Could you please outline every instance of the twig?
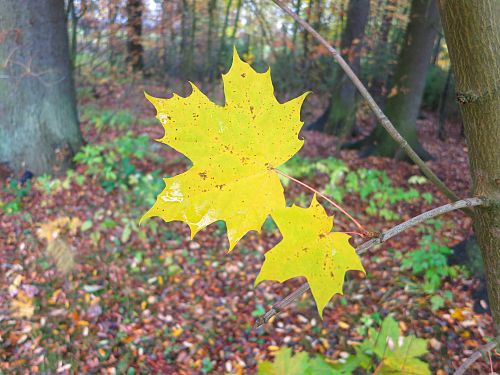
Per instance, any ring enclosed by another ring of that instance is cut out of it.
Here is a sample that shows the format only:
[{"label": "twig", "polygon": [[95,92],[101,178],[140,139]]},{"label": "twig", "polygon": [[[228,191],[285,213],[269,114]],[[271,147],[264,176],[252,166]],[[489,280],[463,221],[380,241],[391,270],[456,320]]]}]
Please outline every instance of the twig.
[{"label": "twig", "polygon": [[[340,54],[309,24],[292,11],[282,0],[271,0],[278,6],[295,20],[299,25],[310,33],[318,42],[324,46],[337,62],[358,90],[363,98],[364,98],[375,115],[378,121],[394,140],[408,156],[420,169],[425,176],[446,196],[452,201],[456,201],[460,199],[454,192],[450,190],[416,153],[394,126],[377,104],[374,99],[360,80]],[[464,211],[471,217],[473,212],[470,210],[466,209]]]},{"label": "twig", "polygon": [[377,375],[381,369],[384,363],[384,359],[382,359],[375,369],[372,375]]},{"label": "twig", "polygon": [[481,358],[484,353],[488,353],[495,348],[497,344],[496,341],[492,341],[480,347],[455,371],[453,375],[460,375],[464,374],[469,367],[476,361],[480,358]]},{"label": "twig", "polygon": [[416,225],[429,219],[458,209],[467,208],[478,206],[484,206],[488,205],[488,201],[484,198],[478,197],[474,197],[461,200],[438,207],[431,210],[423,213],[404,222],[399,224],[383,233],[381,235],[378,239],[380,243],[384,242],[403,231],[411,227]]},{"label": "twig", "polygon": [[[365,242],[356,248],[356,252],[359,256],[364,253],[373,246],[384,242],[407,229],[434,217],[456,210],[466,207],[486,206],[490,203],[484,198],[478,197],[474,197],[461,200],[438,207],[414,217],[380,234],[377,238],[373,238]],[[273,305],[270,310],[256,320],[255,324],[255,328],[259,327],[269,321],[274,316],[280,313],[286,307],[298,298],[310,288],[307,282],[284,298]]]}]

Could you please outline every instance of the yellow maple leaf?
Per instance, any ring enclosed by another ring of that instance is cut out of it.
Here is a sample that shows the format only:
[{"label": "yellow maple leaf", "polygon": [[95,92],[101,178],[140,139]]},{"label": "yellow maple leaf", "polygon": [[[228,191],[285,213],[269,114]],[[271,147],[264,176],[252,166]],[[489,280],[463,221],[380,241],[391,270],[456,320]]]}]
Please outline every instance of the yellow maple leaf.
[{"label": "yellow maple leaf", "polygon": [[225,106],[220,106],[212,102],[191,82],[192,92],[188,97],[181,97],[175,94],[169,99],[155,98],[145,94],[157,110],[157,116],[165,130],[165,134],[159,141],[172,147],[190,159],[194,165],[187,171],[174,177],[164,179],[165,188],[158,196],[155,204],[141,219],[158,216],[167,221],[184,221],[190,226],[192,238],[200,230],[219,219],[226,222],[230,251],[249,230],[259,231],[267,216],[274,210],[286,206],[282,185],[274,169],[289,160],[303,145],[303,141],[298,139],[298,133],[303,124],[300,118],[301,106],[308,92],[281,105],[275,97],[270,72],[258,73],[240,59],[235,49],[232,65],[228,73],[223,76],[225,99]]},{"label": "yellow maple leaf", "polygon": [[37,235],[40,239],[44,239],[50,242],[57,238],[62,229],[70,222],[70,217],[59,217],[55,219],[39,225],[39,229],[37,231]]},{"label": "yellow maple leaf", "polygon": [[11,316],[17,318],[30,318],[33,316],[35,308],[33,304],[32,300],[24,291],[20,291],[17,295],[16,298],[11,301]]},{"label": "yellow maple leaf", "polygon": [[265,254],[265,261],[256,280],[255,285],[264,280],[275,280],[281,282],[299,276],[304,276],[309,284],[321,318],[324,307],[335,294],[342,294],[345,273],[349,270],[365,271],[355,250],[348,242],[350,236],[344,233],[336,232],[332,233],[333,221],[327,214],[314,195],[309,209],[295,206],[277,210],[271,214],[284,238],[280,243]]}]

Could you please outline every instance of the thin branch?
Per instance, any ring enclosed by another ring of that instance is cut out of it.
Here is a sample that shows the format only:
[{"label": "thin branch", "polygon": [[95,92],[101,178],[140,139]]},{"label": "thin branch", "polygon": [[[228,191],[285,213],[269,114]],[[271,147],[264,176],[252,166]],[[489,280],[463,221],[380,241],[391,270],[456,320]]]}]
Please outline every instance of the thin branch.
[{"label": "thin branch", "polygon": [[496,341],[492,341],[482,346],[477,350],[455,371],[453,375],[460,375],[464,374],[469,367],[476,361],[480,358],[481,358],[484,353],[488,353],[495,348],[497,344]]},{"label": "thin branch", "polygon": [[[435,217],[456,210],[461,209],[465,207],[469,208],[477,206],[487,206],[490,202],[484,198],[476,197],[461,200],[438,207],[414,217],[380,234],[377,238],[373,238],[365,242],[356,248],[356,254],[361,255],[374,246],[382,243],[386,241],[409,228]],[[256,320],[255,324],[255,328],[259,327],[269,321],[274,316],[279,314],[283,309],[289,305],[303,294],[310,289],[309,284],[305,283],[284,298],[273,305],[270,310]]]},{"label": "thin branch", "polygon": [[409,228],[432,218],[458,209],[467,208],[478,206],[483,206],[488,205],[488,201],[486,199],[478,197],[474,197],[461,200],[438,207],[431,210],[423,213],[404,222],[399,224],[383,233],[381,235],[377,240],[381,243],[386,241],[391,238],[405,230]]},{"label": "thin branch", "polygon": [[275,168],[273,168],[275,172],[291,180],[292,181],[297,183],[313,192],[324,199],[339,210],[345,215],[363,232],[362,236],[366,236],[369,232],[351,215],[346,211],[338,204],[317,190],[308,185],[301,181]]},{"label": "thin branch", "polygon": [[372,375],[377,375],[381,369],[384,363],[384,359],[382,359],[375,369]]},{"label": "thin branch", "polygon": [[[369,106],[375,115],[378,121],[394,140],[408,156],[420,169],[425,176],[446,196],[452,201],[456,201],[460,199],[454,192],[450,190],[416,153],[394,126],[377,104],[374,99],[360,80],[340,54],[309,24],[292,11],[282,0],[271,0],[278,6],[295,20],[303,28],[309,32],[318,42],[324,46],[337,62],[358,90],[361,95],[367,102]],[[472,211],[466,209],[465,212],[472,217]]]}]

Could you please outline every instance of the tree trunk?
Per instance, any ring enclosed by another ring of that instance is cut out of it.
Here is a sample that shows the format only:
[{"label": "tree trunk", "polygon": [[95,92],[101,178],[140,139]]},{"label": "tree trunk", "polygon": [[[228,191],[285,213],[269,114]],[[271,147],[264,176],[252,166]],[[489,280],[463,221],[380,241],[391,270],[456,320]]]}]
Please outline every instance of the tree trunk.
[{"label": "tree trunk", "polygon": [[68,12],[67,22],[70,21],[71,23],[71,29],[70,34],[71,32],[70,46],[69,51],[70,49],[70,59],[72,68],[74,71],[75,66],[77,50],[77,28],[78,20],[74,2],[74,0],[68,0],[67,12]]},{"label": "tree trunk", "polygon": [[[233,0],[226,0],[226,3],[224,21],[223,26],[221,31],[219,49],[216,58],[217,66],[220,62],[225,63],[226,61],[225,57],[226,45],[226,37],[227,29],[229,21],[229,14],[231,9],[232,1]],[[210,77],[213,79],[213,75]]]},{"label": "tree trunk", "polygon": [[392,25],[395,12],[395,8],[397,4],[396,0],[388,0],[386,4],[380,30],[380,34],[374,54],[374,63],[376,71],[372,78],[372,82],[370,86],[372,96],[373,96],[379,106],[384,107],[385,105],[386,89],[386,84],[389,73],[388,65],[391,58],[390,49],[388,45],[389,43],[389,34]]},{"label": "tree trunk", "polygon": [[210,75],[213,63],[213,52],[212,43],[214,27],[214,13],[217,9],[217,0],[209,0],[208,7],[208,24],[207,41],[206,64],[206,73],[208,76]]},{"label": "tree trunk", "polygon": [[166,52],[168,44],[169,38],[167,34],[167,28],[169,21],[169,17],[173,16],[168,12],[168,5],[170,5],[163,1],[161,5],[161,10],[160,29],[159,31],[160,35],[158,39],[158,58],[160,67],[159,68],[159,74],[165,76],[167,68],[167,56]]},{"label": "tree trunk", "polygon": [[110,66],[114,66],[116,62],[115,50],[119,44],[117,38],[117,33],[119,32],[120,26],[116,21],[118,14],[118,8],[116,0],[109,0],[107,7],[108,7],[108,25],[109,33],[108,42],[109,62]]},{"label": "tree trunk", "polygon": [[442,20],[455,78],[457,94],[464,123],[465,134],[469,150],[469,156],[474,195],[487,197],[496,202],[489,207],[475,209],[474,228],[484,262],[489,299],[497,336],[500,334],[500,293],[498,277],[500,266],[500,94],[500,1],[496,0],[439,0]]},{"label": "tree trunk", "polygon": [[144,66],[143,57],[142,34],[142,17],[143,7],[142,0],[127,0],[127,4],[126,8],[127,14],[127,46],[128,56],[127,58],[128,62],[134,71],[141,71]]},{"label": "tree trunk", "polygon": [[[306,29],[303,32],[303,56],[302,67],[305,71],[307,64],[307,62],[309,58],[309,33]],[[306,11],[306,17],[305,21],[310,24],[311,23],[312,9],[314,4],[314,0],[309,0],[308,3]]]},{"label": "tree trunk", "polygon": [[3,39],[0,43],[0,163],[7,163],[14,171],[28,170],[36,174],[50,173],[58,174],[64,171],[70,165],[74,154],[82,144],[82,138],[79,127],[77,115],[74,85],[70,63],[68,36],[63,0],[39,0],[35,1],[21,0],[0,0],[0,28]]},{"label": "tree trunk", "polygon": [[446,137],[446,133],[445,124],[447,115],[446,110],[448,100],[449,102],[450,93],[449,95],[450,90],[450,86],[452,77],[452,69],[449,69],[447,75],[445,85],[440,97],[438,108],[438,137],[441,141],[445,141]]},{"label": "tree trunk", "polygon": [[193,71],[193,67],[194,53],[195,49],[197,20],[196,13],[196,0],[192,0],[191,11],[191,17],[192,17],[191,21],[190,44],[190,46],[188,56],[188,71],[190,75]]},{"label": "tree trunk", "polygon": [[[326,132],[340,136],[344,136],[350,132],[354,126],[356,118],[356,88],[342,70],[336,69],[336,78],[331,99],[331,108],[328,121],[325,128]],[[370,0],[351,0],[349,3],[346,26],[343,32],[341,44],[341,52],[344,57],[349,63],[353,71],[358,75],[360,70],[360,55],[365,27],[368,21],[370,5]]]},{"label": "tree trunk", "polygon": [[[290,52],[292,55],[295,60],[296,55],[297,41],[298,28],[299,26],[297,22],[293,22],[292,42],[292,47]],[[302,3],[302,0],[296,0],[295,7],[295,14],[300,15],[300,11]]]},{"label": "tree trunk", "polygon": [[188,61],[188,27],[187,22],[188,24],[188,12],[189,8],[187,0],[182,0],[181,26],[181,37],[179,53],[179,58],[181,75],[184,76],[188,73],[186,68]]},{"label": "tree trunk", "polygon": [[231,41],[232,47],[235,45],[236,35],[238,28],[239,21],[242,4],[242,0],[238,0],[236,14],[234,22],[233,29],[231,37]]},{"label": "tree trunk", "polygon": [[[420,157],[427,161],[431,156],[425,151],[418,141],[416,127],[416,123],[425,86],[426,76],[439,24],[439,17],[436,0],[412,0],[410,19],[394,76],[394,85],[390,91],[385,110],[387,116]],[[376,146],[376,152],[380,155],[399,158],[405,156],[399,147],[383,128],[377,127],[373,135]]]},{"label": "tree trunk", "polygon": [[323,11],[323,7],[322,0],[316,0],[315,7],[315,20],[313,24],[314,29],[317,31],[321,34],[322,34],[322,23]]}]

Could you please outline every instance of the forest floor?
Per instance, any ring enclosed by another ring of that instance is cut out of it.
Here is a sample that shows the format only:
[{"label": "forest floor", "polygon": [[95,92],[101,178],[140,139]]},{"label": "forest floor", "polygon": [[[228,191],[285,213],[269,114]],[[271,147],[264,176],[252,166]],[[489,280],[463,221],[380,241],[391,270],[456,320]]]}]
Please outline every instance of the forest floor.
[{"label": "forest floor", "polygon": [[[400,265],[405,254],[421,246],[419,228],[412,228],[361,256],[368,277],[352,274],[345,285],[345,296],[336,296],[325,308],[323,320],[319,316],[309,292],[262,328],[253,329],[255,318],[304,281],[296,279],[283,284],[264,282],[254,289],[253,284],[262,262],[264,253],[281,239],[276,230],[248,234],[231,254],[226,254],[227,242],[223,225],[213,224],[190,240],[188,227],[180,223],[162,223],[137,227],[136,223],[146,206],[135,204],[131,187],[104,189],[97,173],[87,173],[91,166],[80,163],[74,169],[81,180],[60,178],[58,182],[32,180],[33,187],[18,199],[20,209],[10,213],[0,210],[0,373],[115,373],[252,373],[256,371],[258,361],[270,359],[279,347],[287,346],[324,356],[333,363],[354,350],[353,346],[364,338],[371,317],[394,315],[405,335],[413,334],[428,341],[428,353],[423,357],[430,365],[433,373],[448,374],[493,334],[491,316],[474,312],[471,292],[480,282],[466,272],[444,279],[435,294],[453,296],[433,310],[430,295],[417,288],[423,279]],[[420,174],[416,166],[379,157],[359,158],[355,151],[338,151],[336,139],[320,133],[304,132],[305,145],[300,153],[302,157],[323,159],[333,155],[351,170],[365,168],[385,171],[394,186],[432,194],[432,202],[421,199],[402,200],[387,207],[398,216],[387,219],[365,213],[366,202],[357,194],[346,195],[343,204],[369,230],[380,231],[447,201],[429,182],[411,183],[411,177]],[[107,126],[97,129],[84,119],[82,128],[88,145],[107,144],[130,130],[133,138],[145,134],[152,139],[162,135],[161,126],[155,121],[153,108],[141,95],[143,86],[118,92],[100,88],[94,91],[101,98],[83,97],[80,105],[132,110],[134,120],[128,128]],[[425,147],[436,158],[428,164],[460,197],[470,196],[466,145],[452,123],[446,141],[438,140],[434,115],[428,114],[419,123],[419,135]],[[159,177],[178,174],[187,168],[186,161],[170,148],[150,142],[155,157],[131,158],[135,173],[143,175],[159,169]],[[471,235],[471,220],[459,211],[442,217],[442,226],[431,233],[436,242],[452,247]],[[17,192],[11,185],[23,172],[17,170],[15,175],[1,180],[0,202],[13,201]],[[285,191],[292,201],[308,203],[312,195],[290,182]],[[320,190],[328,183],[328,175],[318,172],[302,178]],[[489,371],[490,361],[480,359],[471,369],[470,374],[483,374]],[[352,229],[340,214],[336,214],[335,224],[343,230]],[[306,120],[314,117],[313,106],[305,104]]]}]

